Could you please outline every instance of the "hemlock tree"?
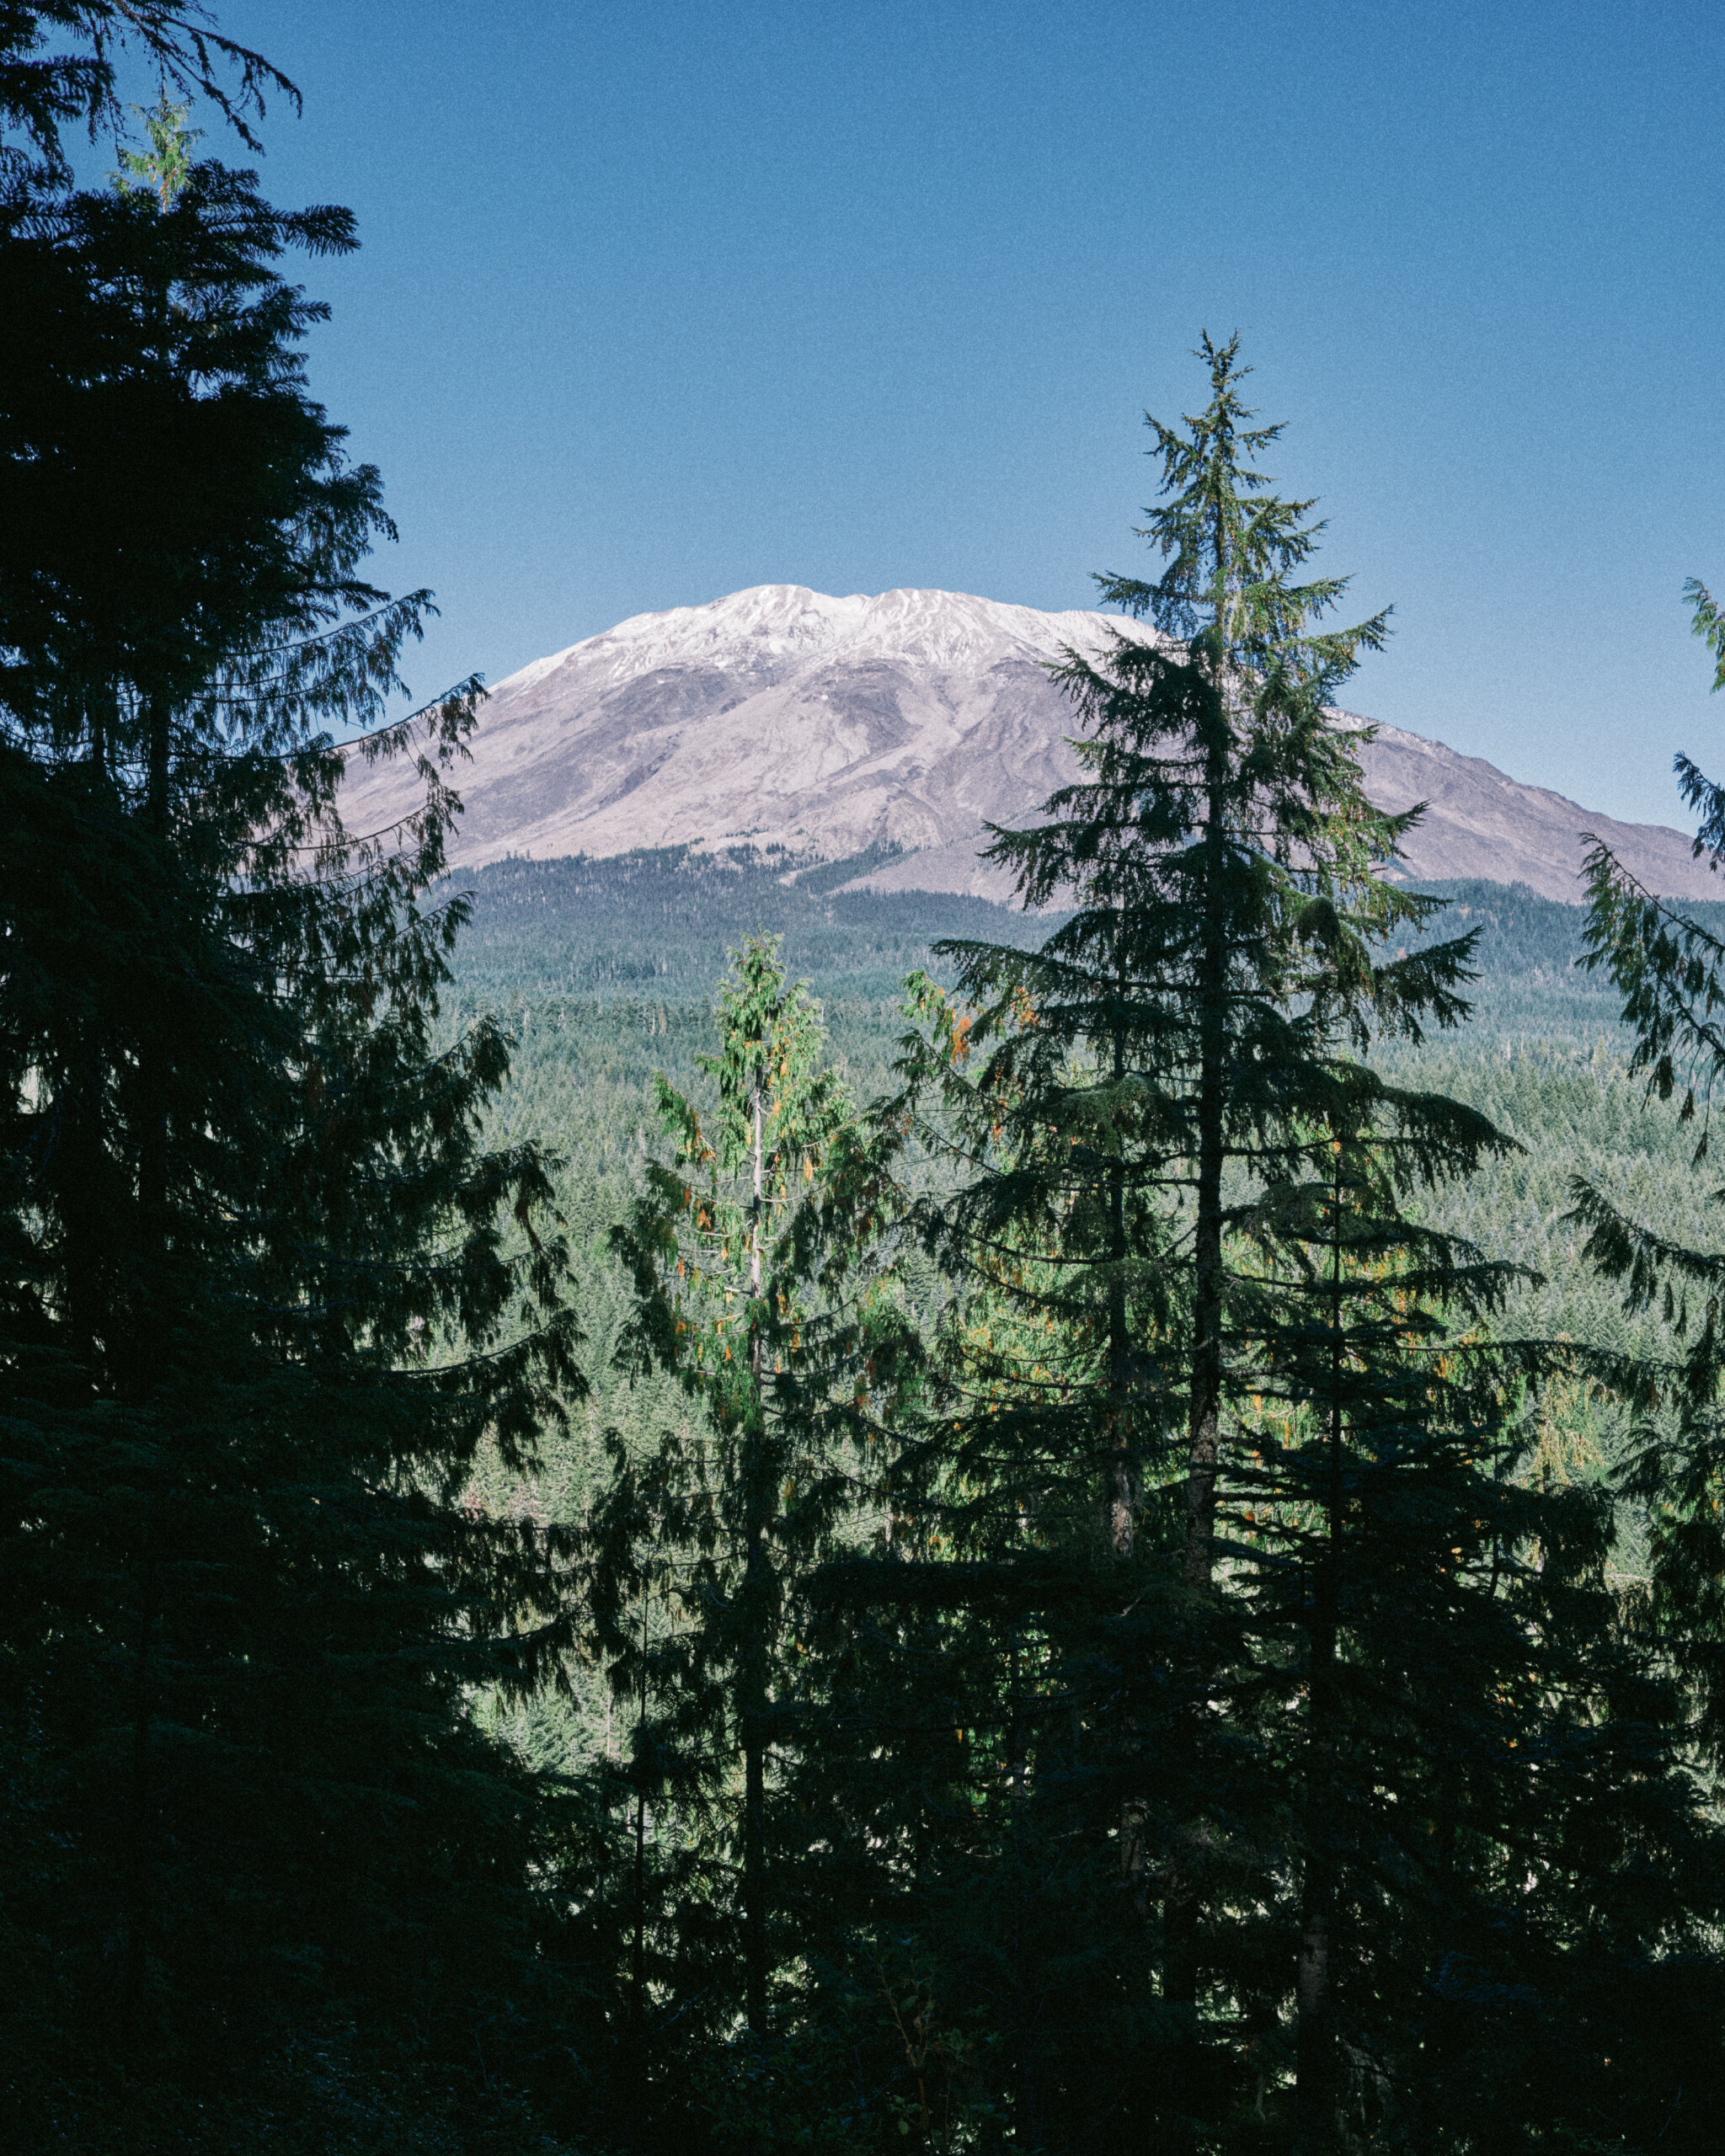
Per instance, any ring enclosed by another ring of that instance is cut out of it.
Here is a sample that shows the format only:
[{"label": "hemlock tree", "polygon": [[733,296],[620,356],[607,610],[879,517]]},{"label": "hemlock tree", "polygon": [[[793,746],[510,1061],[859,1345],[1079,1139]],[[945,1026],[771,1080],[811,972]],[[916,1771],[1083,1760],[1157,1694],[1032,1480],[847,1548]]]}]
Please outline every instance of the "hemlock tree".
[{"label": "hemlock tree", "polygon": [[[1662,1233],[1622,1209],[1608,1190],[1573,1180],[1576,1218],[1589,1230],[1589,1254],[1604,1276],[1620,1283],[1631,1310],[1660,1309],[1672,1335],[1674,1364],[1661,1372],[1629,1368],[1616,1373],[1640,1412],[1639,1451],[1627,1474],[1627,1488],[1652,1510],[1652,1609],[1694,1689],[1702,1735],[1712,1757],[1725,1757],[1725,1662],[1717,1650],[1724,1614],[1725,1534],[1718,1524],[1718,1492],[1725,1481],[1719,1403],[1725,1372],[1725,1257]],[[1605,970],[1623,998],[1622,1017],[1636,1038],[1630,1068],[1645,1075],[1648,1097],[1676,1103],[1681,1122],[1699,1121],[1693,1163],[1699,1171],[1710,1159],[1712,1101],[1725,1070],[1725,1049],[1715,1014],[1725,999],[1725,942],[1693,918],[1642,886],[1596,841],[1587,858],[1589,909],[1584,964]],[[1684,798],[1700,819],[1693,851],[1717,863],[1725,857],[1725,791],[1680,753],[1674,764]],[[1715,691],[1725,684],[1725,618],[1706,587],[1692,579],[1685,587],[1696,632],[1716,657]]]},{"label": "hemlock tree", "polygon": [[[1725,1488],[1725,1256],[1638,1216],[1610,1187],[1575,1177],[1571,1184],[1575,1219],[1588,1230],[1587,1252],[1600,1275],[1617,1285],[1630,1311],[1658,1311],[1670,1337],[1669,1354],[1658,1359],[1599,1361],[1633,1412],[1633,1438],[1617,1474],[1623,1497],[1644,1513],[1648,1530],[1647,1580],[1628,1611],[1658,1647],[1681,1689],[1700,1758],[1716,1772],[1725,1752],[1725,1534],[1720,1522]],[[1692,1159],[1697,1173],[1710,1170],[1712,1107],[1725,1065],[1716,1012],[1725,998],[1725,942],[1691,914],[1642,886],[1600,841],[1594,841],[1585,862],[1589,894],[1584,964],[1605,972],[1622,997],[1622,1018],[1634,1037],[1631,1070],[1644,1075],[1648,1100],[1674,1104],[1679,1121],[1698,1124]],[[1693,851],[1717,865],[1725,856],[1725,790],[1682,753],[1674,761],[1680,789],[1698,821]],[[1713,689],[1725,686],[1725,616],[1708,588],[1693,579],[1685,586],[1694,630],[1716,659]],[[1645,2038],[1654,2057],[1669,2059],[1680,2038],[1674,2026],[1649,2025]],[[1700,2122],[1684,2116],[1691,2137],[1703,2131]]]},{"label": "hemlock tree", "polygon": [[[64,2116],[88,2030],[111,2026],[134,2075],[206,2087],[280,2044],[280,2027],[358,2026],[365,2041],[435,2051],[488,1985],[532,1984],[533,1865],[548,1854],[543,1797],[469,1719],[477,1689],[530,1681],[569,1628],[552,1548],[526,1522],[476,1518],[456,1502],[482,1441],[519,1459],[579,1385],[562,1245],[533,1225],[551,1198],[547,1164],[534,1145],[489,1148],[483,1123],[509,1059],[495,1025],[438,1042],[437,997],[465,901],[425,903],[457,803],[447,782],[476,704],[472,681],[413,718],[377,725],[430,595],[392,600],[357,574],[387,522],[376,471],[345,462],[342,435],[305,391],[300,342],[323,312],[280,275],[282,252],[350,248],[347,212],[272,211],[245,173],[178,159],[154,187],[91,195],[14,165],[0,216],[6,392],[0,421],[0,851],[7,862],[0,997],[5,1410],[0,1669],[20,1792],[7,1918],[26,1966],[8,2043],[25,2100]],[[417,755],[425,804],[392,833],[347,835],[336,790],[350,755]],[[98,109],[108,80],[100,53],[44,92],[51,117]],[[52,20],[176,31],[179,15],[121,7],[60,11]],[[325,728],[368,722],[371,736],[344,750]]]}]

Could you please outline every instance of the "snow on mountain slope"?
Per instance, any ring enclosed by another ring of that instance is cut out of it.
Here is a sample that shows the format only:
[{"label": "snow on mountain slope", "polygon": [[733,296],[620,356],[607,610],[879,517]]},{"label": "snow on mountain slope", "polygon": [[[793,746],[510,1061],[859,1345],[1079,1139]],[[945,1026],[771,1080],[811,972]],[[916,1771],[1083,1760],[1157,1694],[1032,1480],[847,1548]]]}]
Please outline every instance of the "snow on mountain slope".
[{"label": "snow on mountain slope", "polygon": [[[1067,648],[1095,651],[1117,633],[1148,634],[1121,616],[1081,611],[1049,613],[961,594],[916,590],[836,598],[793,585],[767,585],[697,606],[637,616],[526,667],[499,684],[485,705],[459,788],[467,807],[451,848],[454,862],[472,867],[506,854],[608,856],[646,846],[751,844],[838,860],[884,842],[908,853],[868,878],[877,888],[961,890],[1004,897],[1004,880],[975,857],[983,824],[1021,821],[1073,773],[1071,709],[1044,670]],[[1550,897],[1575,898],[1583,829],[1609,839],[1643,881],[1673,895],[1720,893],[1678,832],[1614,822],[1415,735],[1384,727],[1365,755],[1369,792],[1386,809],[1426,799],[1432,808],[1408,854],[1414,875],[1524,880]],[[384,766],[355,771],[343,804],[352,828],[375,829],[409,808],[417,791],[409,774]]]}]

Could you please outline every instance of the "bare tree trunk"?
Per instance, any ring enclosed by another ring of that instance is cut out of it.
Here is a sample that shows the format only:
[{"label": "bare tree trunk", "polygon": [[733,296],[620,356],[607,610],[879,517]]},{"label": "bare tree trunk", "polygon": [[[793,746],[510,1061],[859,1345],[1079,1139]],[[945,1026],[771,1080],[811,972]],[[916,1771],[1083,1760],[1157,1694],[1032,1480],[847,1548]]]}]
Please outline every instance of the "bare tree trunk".
[{"label": "bare tree trunk", "polygon": [[1013,1859],[1012,1971],[1012,2090],[1013,2146],[1028,2156],[1041,2146],[1037,2081],[1032,2041],[1030,2007],[1026,1975],[1023,1932],[1024,1886],[1028,1854],[1025,1846],[1025,1811],[1028,1776],[1028,1733],[1023,1710],[1020,1641],[1015,1627],[1010,1651],[1010,1723],[1007,1735],[1008,1785]]},{"label": "bare tree trunk", "polygon": [[633,1876],[635,1921],[632,1958],[632,2005],[635,2074],[640,2095],[644,2095],[647,2060],[644,1927],[646,1892],[644,1858],[645,1828],[646,1764],[643,1753],[647,1698],[648,1607],[646,1580],[643,1576],[641,1606],[641,1652],[636,1748],[637,1790],[634,1826]]},{"label": "bare tree trunk", "polygon": [[142,2050],[152,1900],[149,1839],[151,1695],[151,1646],[155,1620],[155,1567],[152,1556],[147,1552],[143,1561],[136,1644],[133,1661],[133,1737],[127,1842],[129,1879],[122,2003],[123,2051],[129,2063],[137,2064]]},{"label": "bare tree trunk", "polygon": [[1328,2146],[1334,2047],[1330,2005],[1332,1936],[1337,1881],[1328,1805],[1332,1749],[1327,1728],[1332,1673],[1320,1675],[1321,1657],[1333,1655],[1333,1634],[1324,1636],[1327,1616],[1313,1613],[1311,1753],[1307,1801],[1306,1845],[1296,1988],[1296,2082],[1294,2149],[1296,2156],[1321,2156]]},{"label": "bare tree trunk", "polygon": [[750,2029],[758,2036],[765,2034],[766,1979],[764,1912],[764,1751],[756,1715],[752,1738],[745,1745],[745,1901],[746,2013]]}]

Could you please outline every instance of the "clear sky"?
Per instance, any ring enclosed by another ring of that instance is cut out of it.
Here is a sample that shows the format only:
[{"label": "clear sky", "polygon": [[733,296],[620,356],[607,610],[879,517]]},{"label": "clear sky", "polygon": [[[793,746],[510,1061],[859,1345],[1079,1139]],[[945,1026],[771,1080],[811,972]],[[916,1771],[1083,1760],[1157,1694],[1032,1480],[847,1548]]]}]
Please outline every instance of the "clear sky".
[{"label": "clear sky", "polygon": [[1721,327],[1725,291],[1725,9],[1712,4],[1290,0],[296,0],[289,6],[214,2],[222,26],[261,45],[304,89],[305,117],[271,109],[263,178],[277,201],[345,200],[360,213],[364,252],[305,274],[337,312],[314,345],[315,387],[385,477],[402,536],[380,579],[436,587],[444,617],[411,675],[424,694],[472,666],[492,678],[622,618],[777,580],[841,593],[932,584],[1052,608],[1090,603],[1089,571],[1148,564],[1130,529],[1152,488],[1140,415],[1194,408],[1198,332],[1242,330],[1264,414],[1290,423],[1273,471],[1330,515],[1325,566],[1354,573],[1359,611],[1395,602],[1395,640],[1358,678],[1351,703],[1622,816],[1682,821],[1669,765],[1679,746],[1725,776],[1725,710],[1679,599],[1685,574],[1725,582]]}]

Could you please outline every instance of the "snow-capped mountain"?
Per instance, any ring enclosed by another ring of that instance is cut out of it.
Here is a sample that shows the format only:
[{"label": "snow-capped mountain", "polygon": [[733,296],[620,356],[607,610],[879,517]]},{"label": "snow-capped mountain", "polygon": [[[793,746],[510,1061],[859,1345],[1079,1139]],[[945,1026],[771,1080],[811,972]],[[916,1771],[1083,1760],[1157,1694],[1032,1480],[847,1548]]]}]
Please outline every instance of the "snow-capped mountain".
[{"label": "snow-capped mountain", "polygon": [[[1065,648],[1095,651],[1116,635],[1149,633],[1120,616],[1087,611],[1050,613],[961,594],[923,590],[837,598],[793,585],[766,585],[700,606],[635,616],[523,669],[499,685],[483,707],[469,764],[457,782],[466,808],[451,851],[456,863],[473,867],[505,855],[606,857],[645,846],[755,845],[841,860],[883,843],[906,852],[868,878],[873,886],[1007,894],[1001,876],[975,858],[984,824],[1021,821],[1074,772],[1072,708],[1044,670]],[[1522,880],[1549,896],[1575,899],[1583,830],[1596,830],[1650,887],[1674,894],[1717,895],[1720,889],[1676,831],[1617,822],[1414,734],[1384,726],[1365,754],[1369,793],[1384,808],[1431,804],[1408,854],[1414,876]],[[416,788],[409,773],[385,766],[355,771],[343,804],[351,828],[377,828],[410,806]]]}]

